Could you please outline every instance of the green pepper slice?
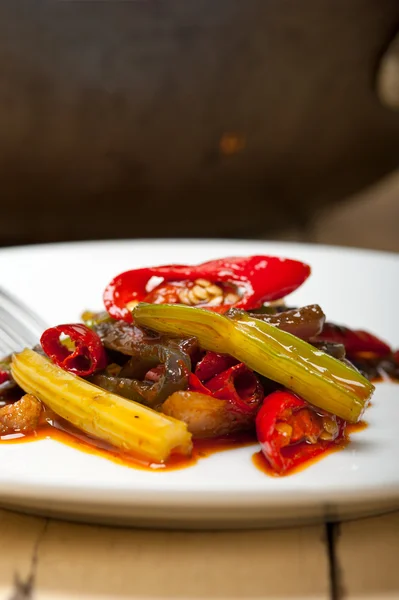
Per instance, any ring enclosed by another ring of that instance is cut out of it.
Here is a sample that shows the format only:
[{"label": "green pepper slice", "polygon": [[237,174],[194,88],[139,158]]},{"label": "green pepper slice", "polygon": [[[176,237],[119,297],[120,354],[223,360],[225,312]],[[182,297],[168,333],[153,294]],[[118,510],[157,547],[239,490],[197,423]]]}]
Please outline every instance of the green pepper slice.
[{"label": "green pepper slice", "polygon": [[157,305],[141,303],[134,309],[133,314],[136,323],[160,332],[178,336],[195,336],[203,348],[214,352],[231,355],[251,369],[283,385],[314,405],[336,415],[349,422],[356,422],[361,418],[374,390],[374,386],[354,369],[285,331],[238,310],[234,311],[229,317],[198,308],[181,305]]}]

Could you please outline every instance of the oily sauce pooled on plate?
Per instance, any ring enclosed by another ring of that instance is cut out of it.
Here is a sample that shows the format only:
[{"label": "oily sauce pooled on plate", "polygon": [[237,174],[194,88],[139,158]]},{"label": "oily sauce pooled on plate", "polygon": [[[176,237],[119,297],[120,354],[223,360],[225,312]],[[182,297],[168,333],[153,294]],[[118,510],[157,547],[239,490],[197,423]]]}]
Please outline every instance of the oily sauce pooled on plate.
[{"label": "oily sauce pooled on plate", "polygon": [[[148,461],[139,456],[123,453],[102,441],[87,435],[56,415],[48,409],[44,407],[41,423],[35,431],[29,434],[17,433],[0,436],[0,443],[8,444],[27,443],[47,439],[51,439],[67,445],[80,451],[105,458],[117,464],[137,469],[162,472],[186,468],[195,464],[201,459],[222,451],[251,446],[259,447],[256,437],[255,432],[230,437],[194,440],[194,445],[192,455],[188,457],[177,454],[171,456],[167,464],[161,464]],[[347,424],[344,437],[339,440],[326,451],[314,458],[308,459],[281,475],[273,470],[260,450],[255,452],[252,457],[252,463],[260,470],[269,476],[278,477],[290,475],[301,471],[322,459],[327,455],[343,449],[349,444],[351,434],[363,430],[367,427],[367,422],[361,421],[356,424]],[[3,405],[14,402],[16,398],[10,393],[8,402],[4,397],[0,405]]]},{"label": "oily sauce pooled on plate", "polygon": [[204,458],[216,453],[240,447],[251,446],[257,444],[255,435],[247,434],[231,437],[211,439],[195,440],[192,454],[188,457],[178,454],[172,455],[166,464],[155,463],[129,453],[124,453],[100,440],[87,435],[62,419],[45,409],[42,422],[36,431],[28,434],[16,433],[0,437],[0,443],[12,444],[33,442],[46,439],[51,439],[67,445],[80,451],[105,458],[117,464],[137,469],[164,472],[188,467],[197,463],[199,459]]},{"label": "oily sauce pooled on plate", "polygon": [[[125,454],[97,439],[91,437],[80,431],[67,422],[54,416],[51,412],[45,409],[43,421],[36,431],[28,434],[13,434],[0,437],[0,443],[6,443],[10,444],[34,442],[39,440],[52,439],[83,452],[105,458],[119,465],[137,469],[162,472],[186,468],[197,463],[199,459],[208,457],[216,453],[237,448],[257,445],[255,433],[223,438],[195,440],[192,455],[188,457],[177,454],[171,456],[167,464],[154,463],[146,460],[141,457],[130,454]],[[347,425],[345,435],[341,440],[324,453],[299,465],[287,472],[284,476],[296,473],[313,464],[327,455],[342,449],[348,445],[350,434],[367,428],[367,422],[361,421],[360,423]],[[269,476],[280,477],[270,466],[260,450],[252,456],[252,463],[260,470]]]}]

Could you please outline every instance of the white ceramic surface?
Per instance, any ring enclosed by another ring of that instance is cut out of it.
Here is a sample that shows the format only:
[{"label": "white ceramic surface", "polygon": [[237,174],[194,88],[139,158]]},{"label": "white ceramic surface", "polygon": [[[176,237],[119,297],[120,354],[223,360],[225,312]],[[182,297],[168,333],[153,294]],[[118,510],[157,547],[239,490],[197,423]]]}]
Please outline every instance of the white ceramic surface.
[{"label": "white ceramic surface", "polygon": [[[399,401],[399,384],[385,383],[377,386],[372,405],[365,415],[370,427],[353,435],[348,449],[331,455],[298,474],[279,479],[266,476],[252,465],[251,456],[257,447],[242,448],[216,454],[187,469],[168,472],[147,472],[121,466],[100,457],[89,455],[51,440],[38,441],[28,444],[0,445],[0,504],[19,510],[88,521],[162,527],[245,527],[278,526],[300,522],[361,516],[399,507],[399,437],[398,433]],[[319,303],[332,321],[371,330],[399,348],[399,322],[397,315],[399,260],[397,255],[319,246],[258,242],[216,241],[126,241],[118,242],[62,244],[0,250],[0,284],[22,298],[50,324],[76,320],[84,308],[101,309],[103,288],[114,275],[129,268],[164,263],[195,263],[220,256],[265,253],[301,259],[312,265],[313,275],[290,299],[293,304]]]}]

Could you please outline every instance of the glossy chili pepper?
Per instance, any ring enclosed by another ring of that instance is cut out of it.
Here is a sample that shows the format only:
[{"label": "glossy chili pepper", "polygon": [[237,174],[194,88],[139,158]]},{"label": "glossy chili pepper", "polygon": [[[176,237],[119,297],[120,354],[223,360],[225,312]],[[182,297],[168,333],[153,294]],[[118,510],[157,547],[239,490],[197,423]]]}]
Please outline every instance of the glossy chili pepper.
[{"label": "glossy chili pepper", "polygon": [[329,322],[325,323],[321,332],[315,339],[333,343],[337,343],[345,345],[346,355],[349,359],[367,355],[368,356],[383,357],[391,354],[391,348],[386,343],[375,336],[365,331],[359,330],[353,330],[343,326],[339,326]]},{"label": "glossy chili pepper", "polygon": [[6,371],[0,370],[0,385],[10,380],[10,374]]},{"label": "glossy chili pepper", "polygon": [[250,316],[273,325],[306,341],[318,335],[322,330],[325,320],[325,315],[319,305],[315,304],[300,308],[290,309],[274,314],[261,313],[261,314],[249,312]]},{"label": "glossy chili pepper", "polygon": [[357,422],[365,409],[374,390],[373,385],[351,367],[337,360],[302,340],[265,322],[251,317],[243,311],[237,310],[228,317],[198,308],[179,305],[162,305],[140,304],[134,311],[135,321],[141,325],[165,333],[181,336],[195,336],[202,348],[218,353],[231,355],[257,373],[280,384],[298,394],[312,404],[352,422]]},{"label": "glossy chili pepper", "polygon": [[[78,324],[65,324],[54,327],[48,329],[42,334],[40,342],[44,351],[52,360],[57,365],[63,369],[79,376],[84,377],[92,374],[97,370],[105,368],[107,361],[105,350],[99,336],[93,331],[85,325],[77,323]],[[74,344],[74,348],[71,352],[59,339],[62,334],[67,335]]]},{"label": "glossy chili pepper", "polygon": [[[264,396],[263,388],[255,373],[242,363],[238,363],[217,373],[210,379],[201,381],[196,372],[189,377],[189,390],[211,395],[215,398],[229,401],[229,410],[250,416],[255,414]],[[221,355],[214,355],[218,357]]]},{"label": "glossy chili pepper", "polygon": [[[210,261],[196,266],[174,265],[137,269],[122,273],[112,280],[105,290],[104,295],[104,304],[109,314],[114,318],[131,322],[132,318],[128,303],[144,301],[149,293],[147,286],[152,277],[161,277],[164,282],[192,282],[199,279],[204,279],[215,284],[219,283],[234,284],[239,292],[240,296],[238,301],[216,309],[226,310],[232,306],[249,309],[259,307],[265,302],[281,298],[292,292],[306,280],[310,273],[310,267],[299,261],[259,255],[248,257],[234,257]],[[166,295],[165,300],[170,302],[172,297]]]},{"label": "glossy chili pepper", "polygon": [[222,372],[228,369],[239,362],[232,356],[225,354],[220,354],[213,352],[207,351],[201,360],[197,364],[194,371],[196,376],[203,382],[209,381],[211,379]]},{"label": "glossy chili pepper", "polygon": [[283,390],[274,392],[265,398],[256,418],[256,427],[257,435],[263,454],[276,473],[282,474],[310,459],[328,450],[335,441],[342,436],[345,426],[345,422],[331,415],[317,413],[302,399],[288,391]]},{"label": "glossy chili pepper", "polygon": [[204,358],[197,365],[195,373],[190,373],[188,390],[174,393],[162,404],[162,411],[173,417],[186,422],[189,430],[196,438],[209,438],[234,434],[254,429],[255,416],[264,396],[263,388],[255,374],[243,364],[228,356],[207,352]]},{"label": "glossy chili pepper", "polygon": [[5,396],[7,397],[13,390],[16,391],[18,387],[12,376],[11,369],[12,354],[3,358],[0,362],[0,397]]},{"label": "glossy chili pepper", "polygon": [[174,392],[187,389],[188,383],[188,376],[191,369],[190,353],[196,342],[192,339],[163,339],[158,335],[121,321],[104,323],[97,329],[104,345],[108,350],[119,352],[131,357],[122,367],[117,374],[103,373],[94,375],[91,381],[100,387],[128,398],[155,408],[159,407],[166,398]]}]

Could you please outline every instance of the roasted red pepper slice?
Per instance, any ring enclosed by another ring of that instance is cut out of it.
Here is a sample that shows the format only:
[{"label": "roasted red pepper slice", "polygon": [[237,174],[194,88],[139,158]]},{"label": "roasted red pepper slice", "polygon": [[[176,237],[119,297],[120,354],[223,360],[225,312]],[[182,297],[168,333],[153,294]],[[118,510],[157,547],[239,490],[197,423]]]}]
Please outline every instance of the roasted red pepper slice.
[{"label": "roasted red pepper slice", "polygon": [[310,273],[310,267],[300,261],[260,255],[247,257],[233,257],[206,262],[196,266],[174,265],[137,269],[124,272],[113,279],[104,291],[104,304],[111,317],[131,322],[132,316],[127,304],[133,301],[143,301],[148,295],[147,285],[152,277],[158,277],[163,278],[164,282],[173,282],[194,281],[198,279],[205,279],[213,283],[228,283],[236,285],[242,295],[237,303],[225,305],[225,310],[234,306],[239,308],[250,309],[257,308],[265,302],[282,298],[296,289],[306,280]]},{"label": "roasted red pepper slice", "polygon": [[339,326],[329,322],[325,323],[321,332],[317,337],[318,340],[322,340],[331,343],[339,343],[345,346],[346,355],[349,359],[362,356],[369,357],[384,357],[391,354],[391,348],[386,343],[375,336],[365,331],[359,330],[353,330],[343,326]]},{"label": "roasted red pepper slice", "polygon": [[[229,356],[216,354],[208,351],[205,358],[198,364],[194,374],[190,374],[189,383],[189,390],[198,392],[210,395],[215,398],[228,401],[232,411],[248,416],[255,415],[264,395],[263,388],[260,382],[254,373],[243,363],[239,363],[233,358]],[[233,363],[238,363],[226,368],[226,365]]]},{"label": "roasted red pepper slice", "polygon": [[[97,370],[105,368],[107,361],[105,350],[98,335],[85,325],[77,323],[78,324],[65,324],[54,327],[48,329],[42,334],[40,342],[44,351],[52,360],[57,365],[63,369],[83,377],[93,374]],[[69,336],[75,347],[73,351],[68,350],[68,348],[59,341],[62,334]]]},{"label": "roasted red pepper slice", "polygon": [[[256,418],[256,425],[257,435],[263,454],[271,466],[277,473],[282,474],[290,470],[296,466],[324,452],[343,434],[345,422],[335,416],[326,414],[325,417],[311,408],[309,404],[291,392],[283,390],[274,392],[265,398]],[[322,435],[332,439],[320,439]]]}]

